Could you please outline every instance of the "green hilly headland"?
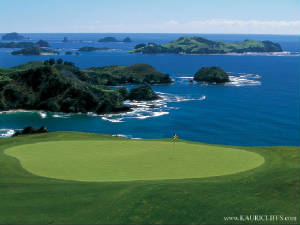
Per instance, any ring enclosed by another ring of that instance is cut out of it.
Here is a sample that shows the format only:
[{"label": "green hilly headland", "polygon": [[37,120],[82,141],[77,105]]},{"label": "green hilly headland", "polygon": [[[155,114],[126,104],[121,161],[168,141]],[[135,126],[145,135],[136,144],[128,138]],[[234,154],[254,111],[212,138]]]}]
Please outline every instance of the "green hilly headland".
[{"label": "green hilly headland", "polygon": [[[93,112],[100,114],[104,113],[126,111],[130,110],[128,106],[124,105],[124,101],[130,98],[130,100],[153,100],[159,98],[152,90],[150,84],[158,84],[162,83],[167,84],[171,82],[169,75],[161,73],[151,66],[146,64],[137,64],[129,66],[117,66],[95,67],[85,70],[81,70],[70,62],[65,62],[61,59],[56,60],[50,59],[51,60],[30,62],[19,66],[8,69],[0,69],[0,111],[20,109],[35,110],[43,110],[56,112],[79,113]],[[125,88],[110,89],[110,86],[119,85],[124,84],[144,84],[129,91]]]},{"label": "green hilly headland", "polygon": [[181,37],[176,40],[170,42],[165,44],[154,44],[156,43],[140,44],[136,45],[135,48],[131,52],[135,53],[152,54],[166,53],[185,54],[218,54],[237,53],[258,52],[256,53],[273,52],[283,52],[280,44],[269,41],[258,41],[247,39],[241,42],[232,43],[221,41],[213,41],[201,37],[195,36],[193,37]]}]

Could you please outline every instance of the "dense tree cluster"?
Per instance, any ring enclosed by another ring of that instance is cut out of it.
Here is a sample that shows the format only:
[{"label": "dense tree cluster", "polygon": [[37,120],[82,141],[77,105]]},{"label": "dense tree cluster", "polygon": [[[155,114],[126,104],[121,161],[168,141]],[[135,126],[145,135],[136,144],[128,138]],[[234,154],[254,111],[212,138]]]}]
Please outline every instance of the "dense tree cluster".
[{"label": "dense tree cluster", "polygon": [[195,75],[194,76],[194,80],[198,82],[219,83],[225,83],[230,81],[229,78],[228,74],[222,69],[220,67],[216,67],[214,66],[212,67],[204,67],[197,71]]}]

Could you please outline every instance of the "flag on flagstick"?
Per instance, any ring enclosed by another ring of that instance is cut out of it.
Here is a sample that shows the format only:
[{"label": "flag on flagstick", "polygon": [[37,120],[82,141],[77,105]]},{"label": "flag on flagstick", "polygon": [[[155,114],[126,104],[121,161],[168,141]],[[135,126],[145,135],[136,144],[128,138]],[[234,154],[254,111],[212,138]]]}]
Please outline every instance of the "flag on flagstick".
[{"label": "flag on flagstick", "polygon": [[[175,143],[179,138],[177,134],[174,134],[172,139],[173,145],[172,143],[173,147],[173,152],[172,150],[173,154],[172,152],[173,156],[175,152]],[[171,158],[172,160],[172,157]]]},{"label": "flag on flagstick", "polygon": [[178,138],[177,134],[174,134],[173,139],[173,141],[176,141],[179,137]]}]

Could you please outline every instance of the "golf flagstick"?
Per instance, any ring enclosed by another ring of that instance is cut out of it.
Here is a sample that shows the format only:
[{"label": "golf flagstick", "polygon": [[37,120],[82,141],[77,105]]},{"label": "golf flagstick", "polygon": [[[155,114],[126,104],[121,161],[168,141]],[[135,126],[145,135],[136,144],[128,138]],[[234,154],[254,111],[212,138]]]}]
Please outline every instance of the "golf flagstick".
[{"label": "golf flagstick", "polygon": [[178,137],[175,133],[172,139],[173,143],[173,155],[172,153],[173,157],[175,153],[175,143],[178,138]]}]

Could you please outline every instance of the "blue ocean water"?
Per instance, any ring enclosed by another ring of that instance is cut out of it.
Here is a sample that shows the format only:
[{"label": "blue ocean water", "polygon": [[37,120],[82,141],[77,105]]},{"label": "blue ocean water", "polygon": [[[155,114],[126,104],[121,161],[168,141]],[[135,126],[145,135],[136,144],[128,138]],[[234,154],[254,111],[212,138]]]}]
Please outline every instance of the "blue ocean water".
[{"label": "blue ocean water", "polygon": [[[299,116],[300,97],[299,92],[300,60],[300,37],[284,35],[226,35],[206,34],[201,36],[214,40],[221,40],[233,42],[240,41],[248,38],[258,40],[270,40],[280,43],[284,50],[294,54],[268,55],[181,55],[167,54],[153,55],[131,54],[126,51],[132,49],[136,44],[145,42],[165,43],[179,37],[184,34],[23,34],[33,41],[41,39],[48,41],[53,48],[61,52],[60,56],[16,56],[10,55],[11,49],[0,49],[0,67],[10,67],[34,60],[44,60],[52,57],[74,62],[78,67],[83,68],[115,64],[126,65],[137,63],[149,63],[162,72],[169,73],[175,82],[170,85],[154,85],[153,89],[163,96],[162,100],[148,103],[143,102],[127,103],[135,106],[134,111],[130,113],[117,115],[104,115],[100,116],[80,114],[69,114],[37,112],[0,113],[0,134],[6,134],[13,129],[20,129],[28,125],[39,126],[45,125],[52,131],[64,130],[71,131],[81,131],[122,135],[134,138],[164,138],[171,137],[173,133],[177,133],[180,138],[216,144],[241,145],[300,145]],[[229,72],[233,82],[227,85],[207,85],[189,82],[190,77],[202,66],[221,66],[225,71]],[[86,52],[79,55],[64,55],[65,51],[77,49],[84,46],[109,47],[115,50],[104,52]],[[105,36],[113,36],[120,39],[128,36],[134,41],[131,43],[97,43],[98,39]],[[71,41],[63,44],[62,40],[66,35]]]}]

